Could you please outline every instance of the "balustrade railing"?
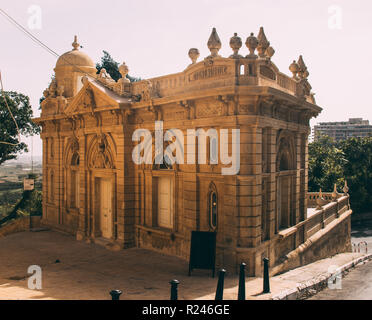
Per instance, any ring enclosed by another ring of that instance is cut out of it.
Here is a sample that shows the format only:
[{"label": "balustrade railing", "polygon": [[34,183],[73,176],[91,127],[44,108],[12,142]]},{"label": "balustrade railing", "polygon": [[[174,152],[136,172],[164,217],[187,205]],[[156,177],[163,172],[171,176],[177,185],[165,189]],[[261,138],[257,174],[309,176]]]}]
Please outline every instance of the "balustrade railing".
[{"label": "balustrade railing", "polygon": [[[281,236],[291,243],[296,243],[299,238],[301,243],[331,223],[336,219],[337,219],[344,213],[350,209],[348,189],[346,182],[343,189],[344,193],[337,193],[336,187],[332,193],[322,193],[320,189],[320,193],[311,192],[307,193],[308,207],[312,209],[311,212],[304,221],[301,221],[289,229],[294,229],[296,232],[287,232],[284,230],[280,231]],[[285,252],[280,252],[278,257],[285,255],[290,251],[287,247]],[[289,238],[293,238],[293,241],[289,241]]]}]

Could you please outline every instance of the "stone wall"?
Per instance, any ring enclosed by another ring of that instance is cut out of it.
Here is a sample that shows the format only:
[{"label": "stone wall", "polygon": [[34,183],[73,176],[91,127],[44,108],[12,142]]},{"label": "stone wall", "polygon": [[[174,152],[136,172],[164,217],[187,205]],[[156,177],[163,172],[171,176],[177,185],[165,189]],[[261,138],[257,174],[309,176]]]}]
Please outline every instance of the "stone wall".
[{"label": "stone wall", "polygon": [[339,219],[333,221],[323,229],[320,230],[313,235],[297,248],[286,255],[286,260],[282,263],[272,268],[269,274],[273,275],[287,271],[316,261],[322,259],[344,252],[351,252],[351,217],[352,211],[348,210],[341,215]]},{"label": "stone wall", "polygon": [[[30,230],[30,217],[23,217],[13,220],[12,220],[6,224],[0,227],[0,237],[4,237],[5,236],[13,233],[26,231]],[[33,217],[31,217],[31,227],[34,228],[40,227],[40,223],[41,217],[37,216]]]}]

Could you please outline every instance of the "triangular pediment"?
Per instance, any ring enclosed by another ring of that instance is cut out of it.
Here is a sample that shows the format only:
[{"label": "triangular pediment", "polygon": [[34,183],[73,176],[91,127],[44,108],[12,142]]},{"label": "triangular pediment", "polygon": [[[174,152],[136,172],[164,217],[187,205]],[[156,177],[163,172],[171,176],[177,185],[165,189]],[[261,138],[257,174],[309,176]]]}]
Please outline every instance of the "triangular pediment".
[{"label": "triangular pediment", "polygon": [[89,113],[106,109],[112,109],[119,108],[120,105],[130,104],[130,101],[126,98],[122,97],[95,81],[86,81],[86,82],[81,89],[77,94],[70,102],[64,110],[65,114],[69,115]]}]

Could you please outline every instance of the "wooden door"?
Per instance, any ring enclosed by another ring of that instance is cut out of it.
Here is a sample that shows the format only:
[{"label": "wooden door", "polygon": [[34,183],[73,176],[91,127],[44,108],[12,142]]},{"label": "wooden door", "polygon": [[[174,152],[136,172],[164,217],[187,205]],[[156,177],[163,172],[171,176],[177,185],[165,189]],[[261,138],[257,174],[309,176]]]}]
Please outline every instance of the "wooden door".
[{"label": "wooden door", "polygon": [[101,179],[100,184],[100,195],[96,195],[100,197],[100,226],[102,237],[109,239],[112,237],[112,191],[111,180],[107,179]]}]

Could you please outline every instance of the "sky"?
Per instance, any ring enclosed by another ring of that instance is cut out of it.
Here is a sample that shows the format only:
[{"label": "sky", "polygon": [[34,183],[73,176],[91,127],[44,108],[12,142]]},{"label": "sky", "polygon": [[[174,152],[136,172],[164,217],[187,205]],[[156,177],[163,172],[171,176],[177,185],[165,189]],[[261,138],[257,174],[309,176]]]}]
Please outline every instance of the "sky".
[{"label": "sky", "polygon": [[[324,109],[319,116],[311,121],[311,126],[321,121],[343,121],[353,117],[360,117],[372,121],[372,111],[370,99],[372,65],[370,58],[372,46],[370,39],[372,32],[372,2],[367,0],[340,0],[336,1],[320,0],[188,0],[120,0],[91,1],[76,0],[52,1],[0,0],[0,7],[40,40],[59,54],[69,51],[75,34],[84,51],[96,62],[100,61],[102,50],[108,51],[116,61],[126,63],[130,70],[129,75],[143,79],[183,71],[190,62],[188,55],[189,47],[199,48],[201,60],[209,54],[207,43],[212,27],[216,28],[222,43],[220,54],[227,58],[232,52],[228,41],[236,31],[243,41],[240,53],[246,55],[248,50],[243,44],[251,32],[256,35],[262,25],[267,37],[275,51],[272,60],[283,73],[290,75],[288,68],[291,62],[302,54],[310,74],[308,79],[315,93],[316,103]],[[36,44],[0,15],[1,44],[0,65],[5,90],[13,90],[29,95],[35,117],[39,115],[39,99],[50,81],[57,58]],[[39,137],[33,137],[33,155],[42,155],[42,145]],[[31,140],[24,138],[25,142],[31,146]]]}]

